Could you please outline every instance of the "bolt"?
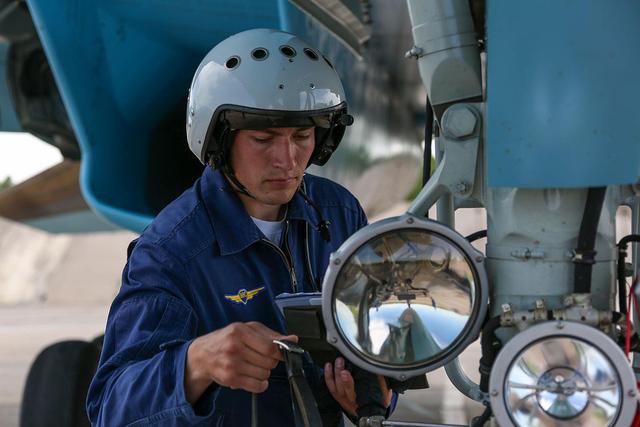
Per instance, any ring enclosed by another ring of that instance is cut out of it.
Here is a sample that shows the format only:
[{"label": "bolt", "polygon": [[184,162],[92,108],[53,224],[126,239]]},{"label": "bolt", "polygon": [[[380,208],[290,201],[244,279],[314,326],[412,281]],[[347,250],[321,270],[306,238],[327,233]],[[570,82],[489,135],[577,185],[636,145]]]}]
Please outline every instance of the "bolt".
[{"label": "bolt", "polygon": [[418,59],[423,53],[423,49],[416,46],[413,46],[410,50],[405,53],[405,58],[413,58],[411,57]]},{"label": "bolt", "polygon": [[401,374],[400,376],[400,380],[402,381],[406,380],[406,376],[405,374]]},{"label": "bolt", "polygon": [[457,194],[461,195],[465,195],[466,194],[471,190],[471,185],[467,182],[463,181],[456,184],[454,190]]},{"label": "bolt", "polygon": [[338,341],[336,337],[331,337],[330,340],[330,342],[334,344],[338,342],[336,341]]},{"label": "bolt", "polygon": [[636,397],[637,393],[636,390],[631,389],[631,390],[628,391],[628,395],[631,397]]},{"label": "bolt", "polygon": [[479,255],[475,257],[475,261],[479,263],[484,261],[482,260],[484,259],[483,256]]},{"label": "bolt", "polygon": [[494,389],[492,389],[490,393],[492,397],[493,396],[495,397],[499,395],[499,394],[498,390]]},{"label": "bolt", "polygon": [[559,329],[563,329],[565,325],[564,324],[562,321],[558,321],[557,325],[556,323],[556,328]]},{"label": "bolt", "polygon": [[410,217],[409,218],[408,217],[406,221],[408,224],[412,224],[414,223],[414,219]]},{"label": "bolt", "polygon": [[511,312],[511,308],[510,304],[502,304],[501,307],[503,313],[506,313]]},{"label": "bolt", "polygon": [[478,121],[476,114],[472,108],[467,105],[462,104],[458,105],[454,105],[445,111],[442,120],[443,129],[446,135],[456,139],[464,139],[471,136],[475,133]]},{"label": "bolt", "polygon": [[336,258],[335,260],[334,258],[334,262],[333,260],[334,265],[339,265],[341,264],[341,260],[340,258]]}]

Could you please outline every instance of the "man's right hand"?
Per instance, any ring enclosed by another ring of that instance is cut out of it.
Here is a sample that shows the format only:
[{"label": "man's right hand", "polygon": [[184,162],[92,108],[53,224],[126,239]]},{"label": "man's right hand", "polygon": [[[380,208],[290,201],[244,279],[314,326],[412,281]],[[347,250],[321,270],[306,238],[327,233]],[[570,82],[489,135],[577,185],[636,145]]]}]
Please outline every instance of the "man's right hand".
[{"label": "man's right hand", "polygon": [[257,321],[246,323],[234,323],[210,333],[195,339],[188,348],[185,372],[185,391],[187,400],[192,404],[196,402],[208,387],[213,383],[233,389],[241,389],[254,393],[264,392],[268,386],[268,380],[271,371],[283,358],[279,348],[272,342],[274,339],[298,341],[296,336],[284,336],[278,332],[272,330]]}]

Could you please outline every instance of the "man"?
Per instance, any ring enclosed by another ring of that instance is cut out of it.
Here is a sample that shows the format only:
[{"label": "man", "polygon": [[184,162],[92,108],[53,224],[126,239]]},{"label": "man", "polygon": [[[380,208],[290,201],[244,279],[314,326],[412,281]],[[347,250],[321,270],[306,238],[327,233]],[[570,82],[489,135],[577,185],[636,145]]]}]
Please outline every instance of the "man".
[{"label": "man", "polygon": [[[272,339],[298,339],[285,334],[284,322],[273,301],[282,292],[318,291],[330,256],[348,236],[366,224],[366,217],[355,198],[335,183],[303,173],[310,163],[325,164],[352,120],[346,111],[343,88],[333,66],[319,53],[292,34],[271,30],[250,30],[225,39],[206,56],[193,77],[187,111],[187,138],[192,152],[208,166],[194,186],[164,209],[140,237],[130,245],[121,290],[110,311],[100,365],[91,386],[86,406],[93,425],[188,425],[245,426],[251,423],[251,393],[257,394],[257,411],[260,425],[286,426],[294,424],[291,397],[282,358]],[[314,391],[326,387],[333,399],[318,404],[323,415],[339,413],[340,408],[353,417],[356,407],[353,378],[340,358],[322,374],[313,366],[306,366],[307,377]],[[385,388],[383,405],[389,405],[389,394]]]}]

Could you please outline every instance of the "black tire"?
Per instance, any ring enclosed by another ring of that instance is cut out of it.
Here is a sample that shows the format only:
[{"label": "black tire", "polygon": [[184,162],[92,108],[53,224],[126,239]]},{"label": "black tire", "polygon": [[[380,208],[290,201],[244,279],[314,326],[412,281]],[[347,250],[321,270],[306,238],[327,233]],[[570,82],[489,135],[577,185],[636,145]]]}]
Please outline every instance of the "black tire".
[{"label": "black tire", "polygon": [[81,341],[64,341],[52,345],[44,349],[36,358],[31,367],[26,381],[21,405],[20,422],[20,427],[41,427],[48,426],[83,427],[90,425],[85,409],[85,401],[89,385],[97,367],[100,355],[100,348],[96,343]]}]

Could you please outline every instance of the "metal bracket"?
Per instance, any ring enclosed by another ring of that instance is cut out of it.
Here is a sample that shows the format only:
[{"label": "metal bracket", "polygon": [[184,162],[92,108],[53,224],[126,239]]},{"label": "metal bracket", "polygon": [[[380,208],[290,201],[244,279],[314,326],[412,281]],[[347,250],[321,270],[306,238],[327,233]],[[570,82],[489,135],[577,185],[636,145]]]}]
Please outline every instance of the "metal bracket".
[{"label": "metal bracket", "polygon": [[452,383],[462,394],[471,399],[482,403],[489,402],[490,398],[488,394],[481,391],[479,385],[472,381],[463,370],[458,358],[457,358],[445,365],[445,372]]},{"label": "metal bracket", "polygon": [[449,193],[463,199],[472,196],[475,182],[475,174],[477,166],[482,124],[481,114],[479,110],[483,107],[482,103],[471,104],[461,103],[453,105],[446,110],[442,119],[443,132],[439,140],[444,152],[441,160],[433,175],[426,184],[409,208],[407,212],[420,217],[425,216],[430,207],[434,205],[439,198]]}]

